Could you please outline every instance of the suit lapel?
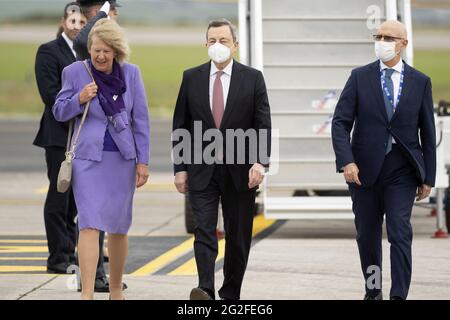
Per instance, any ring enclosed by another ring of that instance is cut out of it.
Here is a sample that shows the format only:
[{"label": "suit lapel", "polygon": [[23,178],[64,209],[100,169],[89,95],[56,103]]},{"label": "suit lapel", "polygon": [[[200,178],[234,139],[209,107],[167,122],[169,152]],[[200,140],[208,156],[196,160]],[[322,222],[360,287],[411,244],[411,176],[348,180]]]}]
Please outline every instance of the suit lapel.
[{"label": "suit lapel", "polygon": [[384,116],[387,122],[389,122],[385,104],[384,101],[383,94],[381,86],[380,77],[380,72],[379,61],[376,61],[371,65],[370,80],[377,102],[377,104],[380,110]]},{"label": "suit lapel", "polygon": [[413,92],[414,92],[414,84],[412,71],[410,66],[403,62],[405,64],[404,79],[402,91],[399,103],[398,104],[395,112],[391,120],[392,121],[395,119],[400,111],[403,110],[406,98]]},{"label": "suit lapel", "polygon": [[232,75],[231,75],[229,91],[228,93],[226,106],[220,127],[222,128],[225,126],[226,122],[233,110],[235,106],[234,102],[241,86],[242,74],[243,69],[241,68],[240,64],[235,61],[233,61]]},{"label": "suit lapel", "polygon": [[210,105],[209,88],[210,83],[210,79],[211,61],[199,67],[200,76],[200,80],[199,84],[200,90],[199,90],[201,97],[201,107],[203,112],[206,116],[208,124],[213,128],[215,128],[215,124],[212,112]]},{"label": "suit lapel", "polygon": [[69,46],[65,40],[62,36],[59,36],[58,39],[58,44],[61,50],[61,51],[65,57],[69,62],[69,64],[70,64],[76,61],[76,59],[73,54]]}]

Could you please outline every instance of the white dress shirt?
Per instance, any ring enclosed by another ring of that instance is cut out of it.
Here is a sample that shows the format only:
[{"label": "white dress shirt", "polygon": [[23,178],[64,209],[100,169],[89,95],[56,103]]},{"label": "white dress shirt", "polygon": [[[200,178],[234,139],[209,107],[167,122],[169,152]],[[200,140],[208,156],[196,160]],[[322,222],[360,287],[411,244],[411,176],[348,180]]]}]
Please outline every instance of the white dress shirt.
[{"label": "white dress shirt", "polygon": [[62,36],[68,45],[72,52],[75,58],[76,58],[76,53],[73,48],[73,42],[63,31]]},{"label": "white dress shirt", "polygon": [[[233,64],[233,60],[231,60],[231,62],[223,69],[223,73],[221,77],[221,81],[223,89],[224,101],[224,109],[225,109],[227,101],[228,94],[231,80],[232,70]],[[214,83],[216,79],[218,69],[213,61],[211,61],[210,79],[209,88],[209,95],[210,107],[212,111],[212,104]]]}]

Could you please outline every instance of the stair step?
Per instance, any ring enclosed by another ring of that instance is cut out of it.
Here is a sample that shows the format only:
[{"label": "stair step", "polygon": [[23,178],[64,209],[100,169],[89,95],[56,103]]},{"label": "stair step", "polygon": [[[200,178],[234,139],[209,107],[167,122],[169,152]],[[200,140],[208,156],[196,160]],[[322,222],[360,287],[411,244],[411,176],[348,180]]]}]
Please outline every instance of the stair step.
[{"label": "stair step", "polygon": [[323,137],[319,140],[316,138],[279,138],[278,143],[280,162],[284,161],[311,162],[311,159],[320,159],[324,160],[328,159],[334,166],[334,150],[333,152],[331,137]]},{"label": "stair step", "polygon": [[279,129],[280,135],[306,135],[329,136],[330,131],[327,127],[331,127],[331,121],[332,113],[329,114],[313,115],[304,116],[306,115],[282,115],[274,114],[272,117],[272,128]]},{"label": "stair step", "polygon": [[272,113],[278,113],[294,111],[316,111],[321,110],[332,113],[341,93],[341,90],[334,89],[330,90],[310,89],[301,89],[297,90],[295,89],[289,90],[275,89],[269,88],[268,92]]},{"label": "stair step", "polygon": [[[329,16],[323,15],[322,16],[316,15],[309,16],[303,15],[285,15],[281,16],[273,15],[266,15],[262,17],[263,22],[268,21],[296,21],[294,22],[303,21],[325,21],[323,22],[332,21],[357,21],[361,22],[362,21],[366,22],[368,19],[367,15],[359,16],[333,16],[327,15]],[[386,18],[382,16],[380,19],[382,21],[386,20]]]},{"label": "stair step", "polygon": [[268,87],[291,87],[299,86],[306,83],[311,86],[320,86],[337,87],[345,84],[351,72],[352,68],[345,67],[327,68],[294,67],[290,68],[268,67],[264,69],[264,71]]},{"label": "stair step", "polygon": [[308,162],[304,163],[294,162],[289,163],[287,162],[281,163],[271,162],[271,171],[277,174],[266,176],[267,180],[267,184],[269,187],[275,184],[295,184],[293,185],[301,184],[308,185],[323,184],[328,186],[333,185],[341,186],[341,188],[345,188],[346,186],[343,176],[337,173],[334,161],[332,158],[327,161],[319,162]]},{"label": "stair step", "polygon": [[350,197],[320,197],[315,196],[311,197],[267,197],[265,204],[265,212],[266,218],[275,219],[347,219],[353,219],[352,208],[352,202]]},{"label": "stair step", "polygon": [[275,197],[271,198],[266,204],[269,208],[275,209],[294,210],[303,210],[312,211],[323,210],[324,206],[332,210],[340,211],[343,210],[351,210],[352,206],[352,202],[350,197],[338,197],[312,196],[310,197]]},{"label": "stair step", "polygon": [[271,110],[271,114],[274,115],[297,115],[302,116],[321,115],[329,115],[334,112],[332,110],[286,110]]},{"label": "stair step", "polygon": [[302,62],[296,63],[289,63],[291,64],[281,62],[279,63],[265,64],[265,67],[271,67],[288,68],[297,67],[302,68],[300,67],[311,68],[340,68],[344,67],[349,68],[355,68],[360,66],[360,65],[353,63],[349,62],[331,63],[316,63],[318,62],[312,63],[304,63],[306,62],[300,63]]},{"label": "stair step", "polygon": [[324,182],[305,182],[297,181],[295,182],[272,182],[271,184],[267,184],[266,188],[271,191],[267,193],[270,198],[275,194],[279,194],[280,192],[287,193],[291,196],[295,190],[334,190],[347,191],[349,187],[341,182],[332,181]]},{"label": "stair step", "polygon": [[[277,16],[281,17],[286,16],[308,16],[312,17],[317,16],[323,16],[325,12],[327,16],[346,17],[357,17],[368,16],[367,10],[369,6],[376,5],[380,8],[381,12],[385,12],[385,0],[347,0],[343,1],[333,0],[322,0],[318,1],[304,0],[279,0],[275,1],[271,0],[262,0],[262,16]],[[285,9],[289,7],[289,11]]]},{"label": "stair step", "polygon": [[373,33],[376,33],[376,28],[369,30],[366,19],[350,20],[290,20],[282,19],[280,20],[274,19],[272,20],[263,20],[263,41],[269,41],[272,39],[284,40],[307,39],[315,40],[328,39],[347,40],[358,39],[371,41]]},{"label": "stair step", "polygon": [[312,39],[307,38],[285,39],[271,39],[271,38],[263,41],[264,44],[369,44],[373,45],[373,40],[368,38],[369,39],[336,39],[326,38],[322,39],[310,38]]},{"label": "stair step", "polygon": [[348,64],[350,60],[352,65],[365,65],[375,60],[373,43],[368,42],[366,43],[264,43],[263,48],[264,52],[263,57],[264,61],[264,65],[291,64],[320,64],[325,62],[328,64]]}]

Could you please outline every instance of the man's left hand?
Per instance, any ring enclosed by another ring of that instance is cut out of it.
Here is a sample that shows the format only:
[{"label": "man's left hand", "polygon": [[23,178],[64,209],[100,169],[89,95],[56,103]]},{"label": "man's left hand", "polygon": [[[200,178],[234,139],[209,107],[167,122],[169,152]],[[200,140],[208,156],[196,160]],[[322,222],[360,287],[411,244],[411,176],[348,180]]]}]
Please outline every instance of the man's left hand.
[{"label": "man's left hand", "polygon": [[418,188],[416,201],[420,201],[426,198],[430,195],[432,188],[432,187],[425,184],[424,184],[419,187]]},{"label": "man's left hand", "polygon": [[256,163],[250,168],[249,173],[249,183],[248,185],[250,189],[251,189],[261,184],[264,178],[264,172],[265,172],[264,168],[261,164],[257,163]]}]

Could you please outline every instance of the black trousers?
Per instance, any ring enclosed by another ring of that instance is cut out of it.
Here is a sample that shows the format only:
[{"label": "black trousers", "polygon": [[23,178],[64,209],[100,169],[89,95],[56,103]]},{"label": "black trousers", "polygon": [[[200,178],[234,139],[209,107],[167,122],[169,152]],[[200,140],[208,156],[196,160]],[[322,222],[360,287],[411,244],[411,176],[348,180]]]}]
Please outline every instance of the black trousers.
[{"label": "black trousers", "polygon": [[49,257],[47,261],[47,266],[52,266],[63,263],[75,263],[76,231],[76,226],[75,219],[77,212],[74,197],[71,189],[65,193],[61,193],[57,192],[57,179],[61,163],[65,158],[65,148],[59,147],[46,147],[45,153],[47,168],[47,175],[50,182],[44,208],[44,218],[48,245],[49,253]]},{"label": "black trousers", "polygon": [[223,298],[236,300],[240,298],[241,287],[248,260],[251,244],[256,190],[245,192],[237,192],[226,166],[222,165],[215,165],[213,177],[205,190],[199,191],[189,191],[190,199],[196,224],[194,248],[199,280],[199,287],[207,291],[214,297],[215,293],[214,279],[216,258],[218,254],[218,240],[216,234],[219,201],[221,201],[223,213],[225,233],[225,253],[223,270],[224,274],[224,281],[218,295]]},{"label": "black trousers", "polygon": [[[78,236],[78,228],[75,222],[77,211],[72,189],[70,189],[65,193],[59,193],[57,190],[57,179],[61,163],[65,158],[65,148],[61,147],[46,147],[45,153],[47,168],[47,174],[49,181],[49,189],[46,199],[44,209],[44,218],[48,245],[49,255],[47,265],[51,266],[62,263],[76,264],[75,251]],[[97,278],[104,278],[106,275],[103,264],[103,252],[104,232],[100,232],[99,244],[100,254],[97,269]]]},{"label": "black trousers", "polygon": [[[350,187],[351,196],[353,201],[353,208],[357,233],[357,239],[362,269],[366,283],[366,292],[371,296],[376,296],[382,288],[375,286],[373,266],[382,271],[382,226],[385,213],[388,240],[390,244],[391,278],[392,282],[390,297],[399,297],[406,300],[411,280],[412,264],[412,256],[411,252],[413,233],[410,221],[413,204],[419,182],[414,168],[395,143],[392,150],[386,157],[379,177],[374,186],[367,188]],[[379,283],[381,286],[381,271],[380,273]]]}]

